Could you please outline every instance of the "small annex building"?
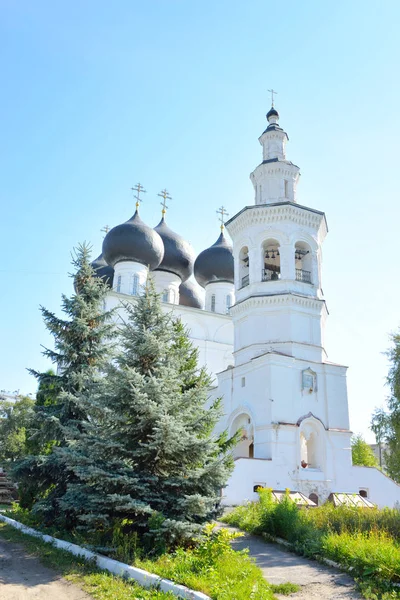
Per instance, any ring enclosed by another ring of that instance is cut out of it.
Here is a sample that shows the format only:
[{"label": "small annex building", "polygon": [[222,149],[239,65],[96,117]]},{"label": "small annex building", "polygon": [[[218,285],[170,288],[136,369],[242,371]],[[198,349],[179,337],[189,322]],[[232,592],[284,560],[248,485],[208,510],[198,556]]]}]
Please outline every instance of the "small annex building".
[{"label": "small annex building", "polygon": [[257,498],[256,490],[259,486],[279,490],[291,489],[319,505],[337,494],[356,494],[379,506],[394,506],[400,502],[400,487],[376,468],[352,466],[346,374],[347,367],[329,361],[325,348],[325,327],[328,311],[322,288],[322,246],[328,231],[325,213],[298,201],[299,167],[285,157],[288,135],[280,125],[278,112],[273,106],[267,114],[267,126],[259,138],[263,159],[250,175],[255,199],[225,223],[223,209],[221,231],[214,244],[196,256],[190,244],[170,228],[165,219],[167,191],[162,192],[164,203],[161,222],[153,228],[141,219],[138,208],[142,186],[134,187],[138,201],[135,214],[127,221],[109,230],[105,237],[101,254],[93,263],[98,275],[104,278],[110,287],[105,308],[121,307],[121,300],[135,302],[150,272],[167,311],[171,311],[189,328],[191,340],[198,347],[200,360],[214,376],[215,386],[210,392],[211,398],[223,396],[224,416],[218,426],[218,431],[240,432],[240,441],[235,450],[235,469],[223,493],[223,502],[230,506]]}]

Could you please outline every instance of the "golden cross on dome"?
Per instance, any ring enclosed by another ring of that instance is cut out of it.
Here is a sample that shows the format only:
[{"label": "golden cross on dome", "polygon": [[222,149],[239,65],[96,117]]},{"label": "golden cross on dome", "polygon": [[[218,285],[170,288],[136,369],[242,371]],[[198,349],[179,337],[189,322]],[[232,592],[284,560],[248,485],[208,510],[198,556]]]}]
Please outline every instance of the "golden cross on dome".
[{"label": "golden cross on dome", "polygon": [[105,225],[100,231],[105,233],[106,235],[110,229],[111,228],[107,225]]},{"label": "golden cross on dome", "polygon": [[166,201],[172,199],[172,197],[171,197],[166,189],[164,189],[157,195],[163,198],[163,202],[159,203],[161,204],[163,208],[162,211],[162,215],[164,216],[168,207],[166,204]]},{"label": "golden cross on dome", "polygon": [[267,91],[271,93],[271,106],[274,107],[274,95],[277,95],[277,92],[272,89],[270,89]]},{"label": "golden cross on dome", "polygon": [[225,230],[224,229],[224,218],[225,216],[229,216],[229,212],[228,214],[224,206],[221,206],[216,212],[219,216],[220,214],[219,220],[221,223],[221,231]]},{"label": "golden cross on dome", "polygon": [[136,192],[136,194],[134,194],[134,198],[136,199],[136,209],[140,208],[139,207],[139,204],[143,201],[141,197],[140,199],[140,194],[142,193],[146,193],[146,191],[143,186],[139,183],[135,186],[130,189],[134,192]]}]

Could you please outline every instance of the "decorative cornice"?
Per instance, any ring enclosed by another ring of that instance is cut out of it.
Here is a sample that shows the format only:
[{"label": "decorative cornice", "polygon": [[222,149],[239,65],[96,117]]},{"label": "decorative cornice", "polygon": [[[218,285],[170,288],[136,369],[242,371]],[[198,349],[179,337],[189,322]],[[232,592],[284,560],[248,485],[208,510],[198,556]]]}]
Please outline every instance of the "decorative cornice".
[{"label": "decorative cornice", "polygon": [[322,237],[325,237],[328,230],[325,215],[323,212],[303,206],[293,202],[288,201],[268,204],[263,204],[247,206],[224,224],[232,238],[238,235],[244,230],[251,226],[259,224],[276,223],[284,221],[289,221],[301,226],[310,228],[318,231],[322,227]]},{"label": "decorative cornice", "polygon": [[325,300],[298,295],[291,293],[280,293],[282,294],[250,296],[242,300],[231,307],[231,315],[236,316],[251,309],[271,305],[293,305],[305,307],[314,310],[322,311],[323,307],[325,307]]}]

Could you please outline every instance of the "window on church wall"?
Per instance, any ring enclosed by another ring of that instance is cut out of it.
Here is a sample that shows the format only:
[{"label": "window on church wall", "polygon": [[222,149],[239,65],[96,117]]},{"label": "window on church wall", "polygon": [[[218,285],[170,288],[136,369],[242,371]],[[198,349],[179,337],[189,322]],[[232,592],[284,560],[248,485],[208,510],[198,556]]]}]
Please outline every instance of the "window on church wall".
[{"label": "window on church wall", "polygon": [[230,294],[226,296],[226,314],[228,314],[230,313],[230,309],[232,304],[232,298]]},{"label": "window on church wall", "polygon": [[137,274],[135,274],[133,275],[132,284],[132,295],[134,296],[138,296],[139,292],[139,278]]},{"label": "window on church wall", "polygon": [[117,279],[117,292],[119,293],[121,290],[121,285],[122,277],[120,274]]},{"label": "window on church wall", "polygon": [[359,490],[359,495],[364,498],[368,498],[368,493],[367,489],[363,489],[365,488]]},{"label": "window on church wall", "polygon": [[284,180],[284,194],[285,198],[289,198],[289,184],[288,180]]},{"label": "window on church wall", "polygon": [[311,284],[313,283],[312,278],[312,254],[310,246],[303,242],[297,242],[295,245],[295,266],[296,280],[306,283]]},{"label": "window on church wall", "polygon": [[245,287],[249,284],[249,251],[247,246],[244,246],[241,250],[239,254],[239,289]]},{"label": "window on church wall", "polygon": [[211,312],[215,312],[216,306],[216,298],[215,294],[212,294],[211,299]]},{"label": "window on church wall", "polygon": [[166,302],[167,304],[168,300],[168,291],[166,288],[164,291],[163,289],[162,298],[162,302]]},{"label": "window on church wall", "polygon": [[262,246],[262,265],[261,281],[272,281],[280,279],[281,275],[281,267],[280,246],[279,242],[273,239],[269,239],[264,242]]}]

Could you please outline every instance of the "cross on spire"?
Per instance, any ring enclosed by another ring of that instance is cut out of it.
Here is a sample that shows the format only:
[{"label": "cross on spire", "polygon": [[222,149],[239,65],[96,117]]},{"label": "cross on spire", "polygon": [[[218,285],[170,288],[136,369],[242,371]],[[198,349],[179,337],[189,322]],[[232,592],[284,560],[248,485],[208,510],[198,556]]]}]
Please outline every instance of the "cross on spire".
[{"label": "cross on spire", "polygon": [[105,233],[106,235],[110,229],[111,228],[107,225],[105,225],[100,231]]},{"label": "cross on spire", "polygon": [[172,197],[171,197],[166,189],[164,189],[157,195],[163,198],[163,202],[160,203],[163,208],[162,210],[162,214],[164,218],[164,216],[168,207],[166,204],[166,201],[172,199]]},{"label": "cross on spire", "polygon": [[274,95],[277,95],[277,92],[272,89],[270,89],[267,91],[271,93],[271,106],[274,107]]},{"label": "cross on spire", "polygon": [[221,223],[221,231],[225,230],[224,229],[224,218],[225,216],[229,216],[229,212],[228,214],[224,206],[222,206],[216,211],[217,215],[220,215],[219,220]]},{"label": "cross on spire", "polygon": [[139,207],[139,204],[143,201],[141,197],[140,199],[140,194],[142,193],[146,193],[146,191],[143,186],[139,183],[135,186],[130,189],[137,194],[134,193],[134,197],[136,200],[136,209],[140,208]]}]

